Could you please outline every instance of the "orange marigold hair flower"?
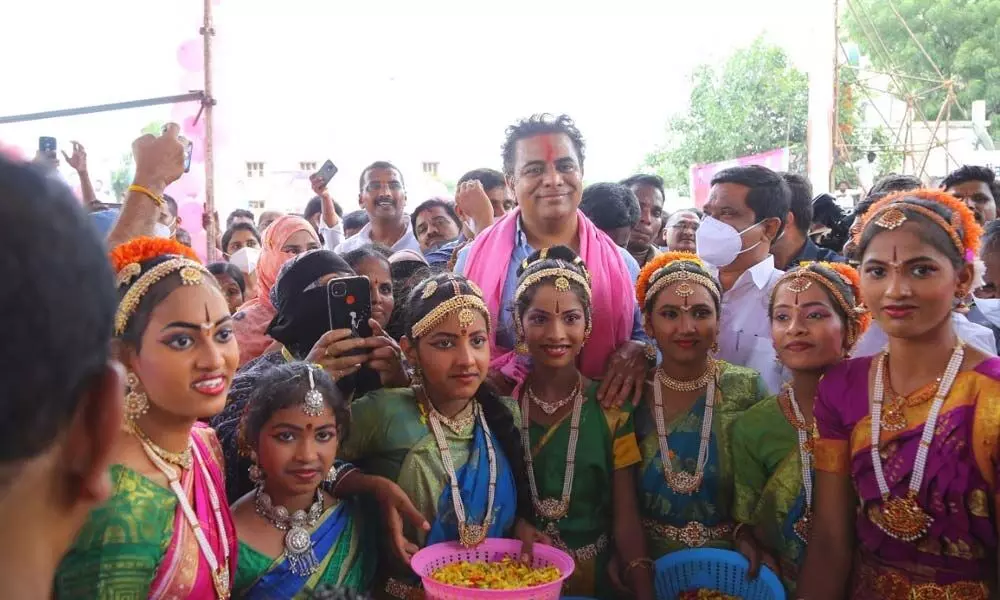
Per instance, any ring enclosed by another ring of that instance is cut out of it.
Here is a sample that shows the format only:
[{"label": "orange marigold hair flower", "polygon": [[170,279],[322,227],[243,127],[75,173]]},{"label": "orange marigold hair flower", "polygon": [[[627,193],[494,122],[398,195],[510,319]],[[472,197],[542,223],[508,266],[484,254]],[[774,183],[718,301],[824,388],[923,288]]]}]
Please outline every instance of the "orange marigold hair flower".
[{"label": "orange marigold hair flower", "polygon": [[200,260],[192,249],[176,241],[164,238],[140,237],[131,240],[116,247],[110,252],[111,263],[116,274],[120,272],[127,264],[140,263],[159,256],[170,255],[177,255],[200,263]]},{"label": "orange marigold hair flower", "polygon": [[967,262],[972,263],[978,255],[983,229],[976,221],[974,212],[970,209],[960,200],[952,195],[940,190],[919,189],[894,193],[874,203],[863,218],[863,224],[856,236],[855,243],[859,243],[862,234],[873,218],[890,204],[905,203],[906,198],[917,198],[942,205],[952,211],[951,226],[959,225],[954,231],[962,242],[961,253]]},{"label": "orange marigold hair flower", "polygon": [[693,263],[705,270],[705,264],[696,254],[688,252],[676,252],[666,252],[658,255],[648,262],[641,270],[636,283],[636,296],[640,307],[644,306],[647,292],[650,281],[654,273],[660,269],[672,263],[680,261]]},{"label": "orange marigold hair flower", "polygon": [[[855,303],[860,307],[862,305],[860,285],[860,276],[857,270],[849,265],[844,263],[829,263],[823,262],[822,265],[838,274],[849,286],[854,296]],[[855,313],[859,328],[859,336],[867,330],[873,320],[870,311],[864,310],[864,311]]]}]

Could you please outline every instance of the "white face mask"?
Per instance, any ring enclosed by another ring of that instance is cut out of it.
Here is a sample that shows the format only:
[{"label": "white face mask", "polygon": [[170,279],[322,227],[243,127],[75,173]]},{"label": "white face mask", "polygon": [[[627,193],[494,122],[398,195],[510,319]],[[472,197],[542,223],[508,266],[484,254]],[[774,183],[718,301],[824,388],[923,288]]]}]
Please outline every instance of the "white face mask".
[{"label": "white face mask", "polygon": [[155,237],[171,239],[173,235],[170,227],[161,223],[157,222],[154,226],[154,235]]},{"label": "white face mask", "polygon": [[748,248],[742,250],[742,234],[762,224],[757,222],[741,231],[710,216],[705,216],[696,232],[696,242],[698,254],[704,261],[717,268],[723,268],[735,261],[738,256],[755,248],[761,243],[760,241]]},{"label": "white face mask", "polygon": [[996,327],[1000,327],[1000,299],[981,299],[977,298],[975,301],[975,305],[989,322]]}]

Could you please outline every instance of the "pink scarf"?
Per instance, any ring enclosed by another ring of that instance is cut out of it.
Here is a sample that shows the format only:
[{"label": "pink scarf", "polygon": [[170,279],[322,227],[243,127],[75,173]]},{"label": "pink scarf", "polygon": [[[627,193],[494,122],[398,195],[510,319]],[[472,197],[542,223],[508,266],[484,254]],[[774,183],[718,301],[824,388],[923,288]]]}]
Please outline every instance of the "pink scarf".
[{"label": "pink scarf", "polygon": [[[223,562],[225,555],[210,497],[209,486],[213,488],[221,506],[229,551],[229,563],[230,585],[236,573],[238,551],[236,531],[226,500],[226,490],[221,466],[222,456],[221,448],[213,430],[201,423],[196,423],[191,432],[193,450],[203,459],[210,477],[206,479],[198,464],[197,457],[193,462],[193,468],[186,471],[181,480],[181,484],[196,515],[203,531],[219,563]],[[149,599],[185,598],[215,598],[215,590],[210,567],[205,559],[182,509],[178,504],[174,521],[173,536],[151,584]]]},{"label": "pink scarf", "polygon": [[[588,378],[599,379],[604,376],[611,353],[631,337],[634,309],[634,286],[623,258],[614,242],[579,211],[577,211],[580,254],[592,277],[592,333],[580,356],[579,363],[581,372]],[[494,326],[491,336],[491,367],[517,382],[516,391],[528,375],[528,367],[512,350],[499,348],[496,344],[496,327],[500,324],[499,315],[510,261],[499,258],[512,256],[520,210],[516,209],[478,235],[472,244],[467,257],[466,276],[482,289]]]},{"label": "pink scarf", "polygon": [[234,317],[234,330],[239,346],[241,366],[263,354],[275,341],[265,333],[277,311],[270,300],[270,292],[275,283],[282,266],[296,255],[280,251],[292,234],[306,230],[317,243],[318,238],[309,222],[297,216],[285,215],[274,221],[265,232],[262,243],[262,250],[257,266],[258,296],[244,304]]}]

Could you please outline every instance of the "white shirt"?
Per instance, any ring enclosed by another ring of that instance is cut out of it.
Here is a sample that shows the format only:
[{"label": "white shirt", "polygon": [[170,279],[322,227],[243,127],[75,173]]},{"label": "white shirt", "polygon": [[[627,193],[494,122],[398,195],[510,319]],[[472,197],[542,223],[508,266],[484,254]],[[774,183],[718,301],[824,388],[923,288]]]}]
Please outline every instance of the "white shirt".
[{"label": "white shirt", "polygon": [[777,361],[772,341],[768,307],[772,290],[783,273],[774,267],[774,258],[769,254],[765,259],[742,273],[731,289],[723,294],[718,339],[720,350],[717,357],[730,363],[750,368],[759,372],[764,382],[772,394],[777,394],[788,375]]},{"label": "white shirt", "polygon": [[[985,326],[969,321],[964,314],[952,312],[951,317],[956,334],[959,338],[982,352],[992,355],[997,355],[996,341],[992,331]],[[888,337],[875,321],[857,343],[851,355],[857,357],[871,356],[883,350],[888,345]]]},{"label": "white shirt", "polygon": [[321,220],[319,227],[319,231],[323,238],[324,248],[331,251],[336,251],[337,246],[344,240],[344,229],[342,220],[338,220],[338,223],[332,228],[326,226]]},{"label": "white shirt", "polygon": [[[335,253],[342,254],[352,251],[365,245],[373,243],[370,236],[371,228],[371,223],[368,223],[354,235],[348,238],[335,247]],[[421,252],[420,246],[412,230],[412,225],[408,216],[405,217],[406,226],[406,230],[404,234],[390,249],[394,252],[405,249],[409,249]]]}]

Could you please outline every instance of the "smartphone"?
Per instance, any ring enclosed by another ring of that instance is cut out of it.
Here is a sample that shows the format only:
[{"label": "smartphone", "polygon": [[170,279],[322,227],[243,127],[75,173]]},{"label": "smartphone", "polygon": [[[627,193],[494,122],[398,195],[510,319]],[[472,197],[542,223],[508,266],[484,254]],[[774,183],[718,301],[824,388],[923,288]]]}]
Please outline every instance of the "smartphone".
[{"label": "smartphone", "polygon": [[[189,172],[192,158],[193,148],[193,142],[182,136],[178,136],[179,141],[184,145],[184,158],[183,169],[185,173]],[[161,135],[165,134],[167,130],[167,126],[165,123],[161,128]]]},{"label": "smartphone", "polygon": [[39,139],[39,151],[53,159],[56,159],[57,145],[56,137],[41,136]]},{"label": "smartphone", "polygon": [[189,172],[191,164],[193,148],[193,142],[185,138],[181,138],[181,140],[184,145],[184,171],[185,173]]},{"label": "smartphone", "polygon": [[338,169],[332,161],[328,159],[314,175],[321,181],[324,187],[328,185],[331,179],[335,176],[338,171]]},{"label": "smartphone", "polygon": [[328,317],[330,330],[341,329],[351,329],[355,336],[365,338],[374,335],[369,323],[372,312],[369,280],[365,275],[333,279],[327,285]]}]

